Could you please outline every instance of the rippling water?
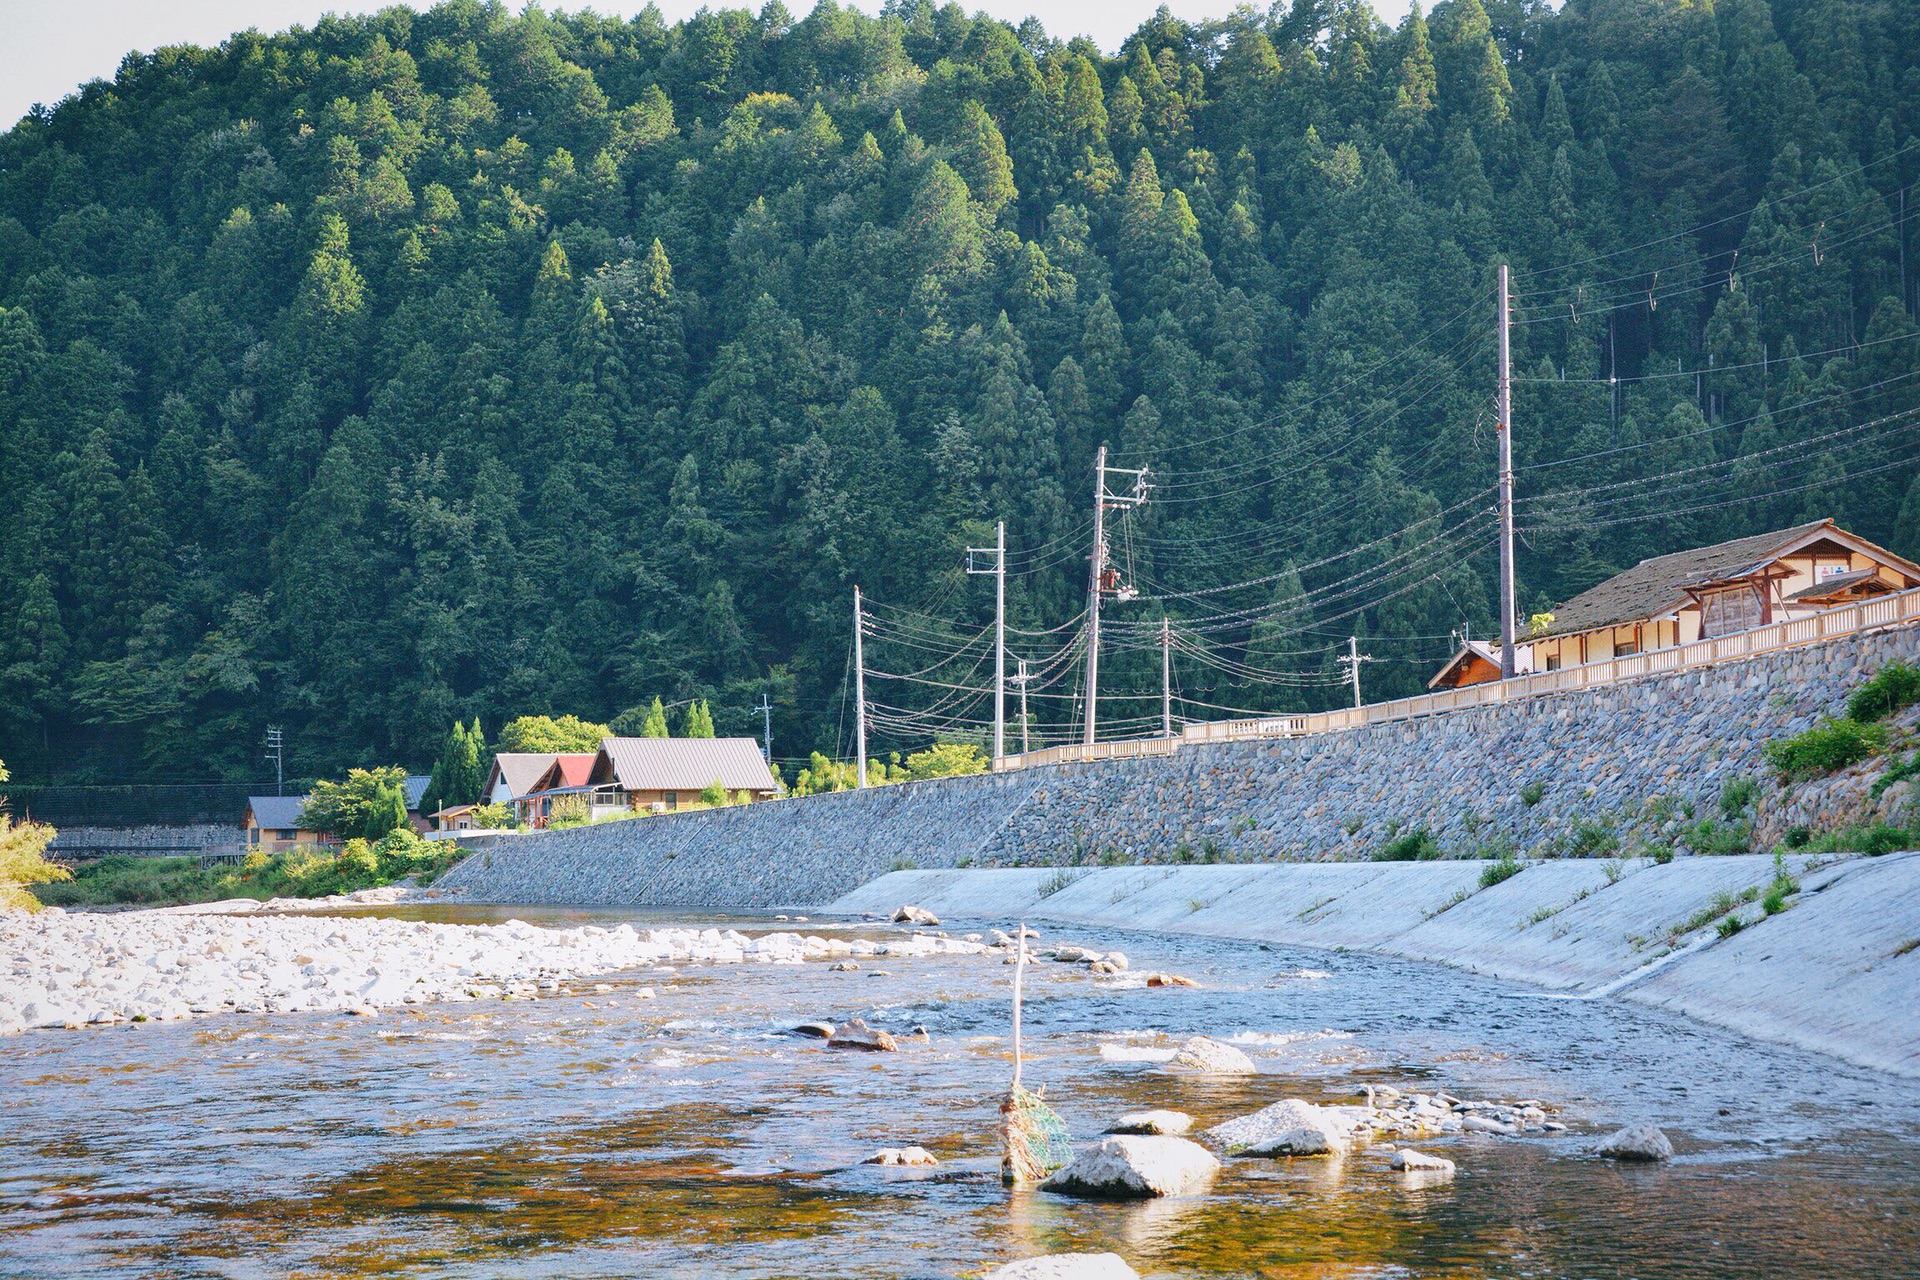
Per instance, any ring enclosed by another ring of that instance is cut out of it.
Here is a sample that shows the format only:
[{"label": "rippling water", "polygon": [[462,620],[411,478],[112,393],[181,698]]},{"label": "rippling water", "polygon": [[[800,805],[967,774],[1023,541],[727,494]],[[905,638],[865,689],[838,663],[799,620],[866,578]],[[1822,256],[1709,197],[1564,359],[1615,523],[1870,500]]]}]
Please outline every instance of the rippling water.
[{"label": "rippling water", "polygon": [[[1169,1105],[1210,1124],[1286,1096],[1344,1100],[1366,1081],[1549,1104],[1572,1132],[1527,1140],[1465,1135],[1420,1144],[1460,1164],[1451,1184],[1415,1190],[1387,1170],[1385,1149],[1340,1160],[1231,1160],[1209,1196],[1141,1205],[1093,1205],[1000,1188],[993,1132],[1007,1073],[1007,969],[996,957],[880,958],[849,974],[818,965],[693,968],[577,982],[572,997],[415,1008],[368,1020],[327,1015],[245,1016],[21,1036],[0,1042],[0,1276],[954,1276],[1039,1252],[1111,1247],[1146,1275],[1300,1277],[1920,1277],[1920,1104],[1911,1085],[1623,1005],[1534,999],[1513,985],[1389,959],[1156,936],[1047,930],[1049,939],[1127,950],[1136,968],[1172,969],[1200,980],[1200,990],[1123,988],[1044,961],[1030,972],[1028,1072],[1083,1138],[1129,1108]],[[923,1023],[932,1043],[882,1055],[847,1054],[783,1033],[800,1020],[858,1016],[901,1032]],[[1258,1079],[1209,1082],[1160,1074],[1155,1059],[1193,1032],[1234,1040],[1262,1065]],[[1627,1169],[1581,1155],[1592,1133],[1638,1117],[1658,1120],[1681,1150],[1671,1167]],[[926,1145],[943,1163],[931,1171],[858,1165],[880,1145]],[[662,923],[636,914],[519,910],[532,923]],[[433,918],[478,920],[506,914],[439,908]],[[729,919],[746,932],[789,926]]]}]

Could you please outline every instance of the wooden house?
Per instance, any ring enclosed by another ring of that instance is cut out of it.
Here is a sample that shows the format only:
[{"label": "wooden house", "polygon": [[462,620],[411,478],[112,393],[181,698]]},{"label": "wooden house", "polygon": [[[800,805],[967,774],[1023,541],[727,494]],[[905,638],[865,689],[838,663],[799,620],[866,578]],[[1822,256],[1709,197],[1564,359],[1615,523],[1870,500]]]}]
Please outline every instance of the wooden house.
[{"label": "wooden house", "polygon": [[529,792],[557,758],[554,753],[499,753],[494,756],[487,780],[482,790],[482,802],[489,804],[514,804]]},{"label": "wooden house", "polygon": [[596,813],[620,809],[670,812],[698,801],[701,792],[718,781],[736,800],[743,792],[750,802],[778,797],[779,787],[754,738],[609,738],[605,739],[593,761],[585,786]]},{"label": "wooden house", "polygon": [[256,850],[272,855],[303,846],[320,846],[332,843],[325,833],[302,827],[301,812],[308,797],[298,796],[249,796],[242,824],[249,852]]},{"label": "wooden house", "polygon": [[[1810,614],[1880,595],[1920,586],[1920,565],[1845,531],[1828,518],[1792,528],[1650,558],[1556,607],[1546,628],[1516,641],[1516,674],[1550,671],[1695,642]],[[1462,646],[1428,685],[1433,688],[1461,687],[1500,678],[1498,646],[1476,641]]]},{"label": "wooden house", "polygon": [[555,802],[564,796],[584,794],[593,763],[596,757],[594,753],[560,753],[551,757],[548,765],[529,785],[527,791],[513,801],[516,819],[520,824],[538,829],[545,827]]}]

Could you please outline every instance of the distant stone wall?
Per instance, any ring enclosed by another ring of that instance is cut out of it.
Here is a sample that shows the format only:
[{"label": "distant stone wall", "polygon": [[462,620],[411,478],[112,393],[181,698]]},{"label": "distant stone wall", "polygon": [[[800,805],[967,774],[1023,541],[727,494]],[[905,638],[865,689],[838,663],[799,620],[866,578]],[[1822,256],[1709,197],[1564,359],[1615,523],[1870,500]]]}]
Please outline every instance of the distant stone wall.
[{"label": "distant stone wall", "polygon": [[236,824],[196,824],[192,825],[152,825],[129,827],[59,826],[50,852],[57,858],[87,859],[116,854],[139,856],[193,856],[208,852],[227,852],[245,845],[245,833]]},{"label": "distant stone wall", "polygon": [[[1764,779],[1761,748],[1839,710],[1851,690],[1888,660],[1920,658],[1920,628],[1857,636],[1711,668],[1303,739],[1184,747],[1171,756],[1031,769],[1004,775],[911,784],[506,839],[450,871],[439,883],[481,901],[718,907],[818,904],[894,868],[1210,861],[1329,861],[1369,859],[1397,833],[1425,827],[1448,855],[1564,850],[1578,825],[1611,833],[1625,853],[1641,842],[1685,843],[1688,820],[1715,814],[1721,789],[1734,777],[1761,779],[1761,835],[1776,835],[1788,821],[1820,828],[1856,821],[1868,803],[1866,779],[1858,773],[1786,794]],[[1905,783],[1878,802],[1882,809],[1908,803]]]}]

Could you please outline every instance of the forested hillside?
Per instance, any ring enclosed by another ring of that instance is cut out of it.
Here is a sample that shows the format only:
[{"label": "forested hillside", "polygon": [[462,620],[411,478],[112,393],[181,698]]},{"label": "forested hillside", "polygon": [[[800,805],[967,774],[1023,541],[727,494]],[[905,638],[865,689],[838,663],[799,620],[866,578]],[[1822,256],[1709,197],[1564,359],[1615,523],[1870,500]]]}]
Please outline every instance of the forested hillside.
[{"label": "forested hillside", "polygon": [[991,580],[966,577],[962,551],[1008,523],[1009,606],[1043,730],[1073,717],[1096,446],[1155,475],[1147,505],[1115,521],[1114,561],[1139,598],[1109,604],[1104,718],[1158,717],[1160,618],[1172,617],[1181,715],[1337,703],[1330,649],[1361,635],[1370,697],[1417,691],[1459,627],[1491,631],[1495,262],[1513,263],[1522,610],[1536,612],[1647,554],[1825,515],[1905,552],[1920,552],[1920,492],[1909,498],[1920,397],[1908,185],[1920,171],[1920,4],[1885,0],[1449,0],[1388,30],[1362,2],[1310,0],[1193,25],[1161,12],[1111,58],[1086,41],[897,0],[880,19],[838,7],[710,11],[676,26],[459,1],[143,55],[0,140],[0,749],[22,780],[257,778],[263,727],[286,725],[292,773],[432,758],[453,719],[554,711],[607,721],[652,701],[710,697],[721,733],[758,731],[757,699],[772,696],[777,756],[846,749],[851,586],[875,600],[872,665],[932,683],[874,678],[878,749],[910,747],[983,718]]}]

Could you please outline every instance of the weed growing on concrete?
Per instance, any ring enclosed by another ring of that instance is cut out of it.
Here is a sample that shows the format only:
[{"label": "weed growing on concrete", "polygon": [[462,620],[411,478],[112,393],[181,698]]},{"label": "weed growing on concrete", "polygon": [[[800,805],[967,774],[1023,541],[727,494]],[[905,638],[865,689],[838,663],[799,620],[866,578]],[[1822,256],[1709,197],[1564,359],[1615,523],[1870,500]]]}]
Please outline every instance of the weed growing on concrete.
[{"label": "weed growing on concrete", "polygon": [[1775,915],[1786,909],[1787,899],[1799,891],[1800,886],[1789,873],[1783,853],[1776,852],[1774,861],[1775,867],[1775,877],[1767,887],[1762,903],[1763,912],[1769,916]]},{"label": "weed growing on concrete", "polygon": [[1716,893],[1708,904],[1669,931],[1667,937],[1670,946],[1681,937],[1705,927],[1737,910],[1741,906],[1751,903],[1761,896],[1762,890],[1760,886],[1752,886],[1738,895],[1724,891]]},{"label": "weed growing on concrete", "polygon": [[1739,932],[1745,926],[1739,915],[1729,915],[1720,921],[1717,927],[1718,936],[1723,939],[1728,938]]},{"label": "weed growing on concrete", "polygon": [[1039,885],[1038,897],[1043,898],[1053,896],[1077,882],[1085,873],[1062,869],[1044,881]]},{"label": "weed growing on concrete", "polygon": [[1209,904],[1206,900],[1198,898],[1190,898],[1187,903],[1190,913],[1197,913],[1205,909]]},{"label": "weed growing on concrete", "polygon": [[1675,851],[1672,847],[1663,845],[1647,846],[1645,856],[1656,865],[1666,865],[1672,862],[1675,856]]},{"label": "weed growing on concrete", "polygon": [[1113,849],[1102,850],[1097,860],[1100,866],[1109,867],[1124,865],[1128,863],[1127,856],[1119,850]]},{"label": "weed growing on concrete", "polygon": [[1394,833],[1387,843],[1373,855],[1373,861],[1403,861],[1434,860],[1442,856],[1438,841],[1428,828],[1421,827],[1404,834]]},{"label": "weed growing on concrete", "polygon": [[1546,794],[1546,783],[1542,780],[1535,780],[1526,784],[1520,791],[1520,797],[1525,807],[1530,808],[1536,806]]},{"label": "weed growing on concrete", "polygon": [[1920,938],[1914,938],[1900,945],[1891,952],[1889,958],[1899,958],[1920,949]]},{"label": "weed growing on concrete", "polygon": [[895,872],[919,869],[917,863],[910,859],[898,858],[891,865],[890,870]]},{"label": "weed growing on concrete", "polygon": [[1738,821],[1753,804],[1758,796],[1758,785],[1751,777],[1729,779],[1723,787],[1719,800],[1719,805],[1723,818],[1729,822]]},{"label": "weed growing on concrete", "polygon": [[1317,912],[1336,901],[1336,897],[1329,896],[1314,903],[1297,913],[1295,918],[1297,922],[1310,923]]},{"label": "weed growing on concrete", "polygon": [[1490,863],[1482,870],[1479,880],[1481,888],[1491,888],[1518,874],[1525,866],[1515,857],[1508,855]]},{"label": "weed growing on concrete", "polygon": [[1622,877],[1626,868],[1626,864],[1622,859],[1612,858],[1603,863],[1602,868],[1609,885],[1617,884]]},{"label": "weed growing on concrete", "polygon": [[1734,855],[1749,852],[1752,839],[1752,825],[1750,821],[1723,822],[1712,818],[1706,818],[1690,824],[1683,830],[1683,838],[1696,853],[1711,855]]},{"label": "weed growing on concrete", "polygon": [[1423,912],[1423,920],[1430,920],[1467,900],[1471,895],[1469,890],[1462,888],[1457,891],[1439,907]]},{"label": "weed growing on concrete", "polygon": [[1588,858],[1610,856],[1618,851],[1620,842],[1611,819],[1578,819],[1568,832],[1554,843],[1559,856],[1573,858]]},{"label": "weed growing on concrete", "polygon": [[1342,827],[1343,831],[1349,836],[1356,835],[1363,825],[1364,819],[1359,815],[1352,815],[1343,822]]}]

